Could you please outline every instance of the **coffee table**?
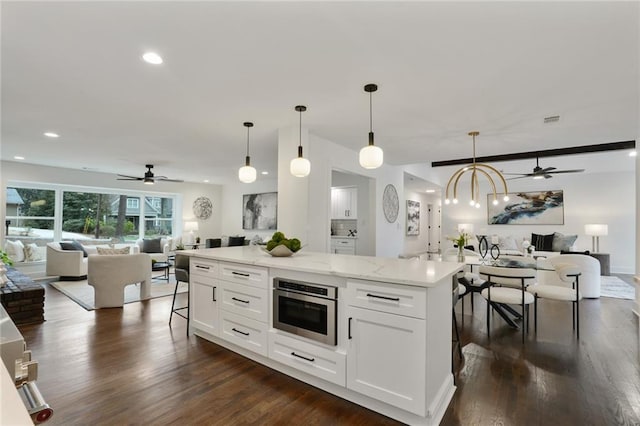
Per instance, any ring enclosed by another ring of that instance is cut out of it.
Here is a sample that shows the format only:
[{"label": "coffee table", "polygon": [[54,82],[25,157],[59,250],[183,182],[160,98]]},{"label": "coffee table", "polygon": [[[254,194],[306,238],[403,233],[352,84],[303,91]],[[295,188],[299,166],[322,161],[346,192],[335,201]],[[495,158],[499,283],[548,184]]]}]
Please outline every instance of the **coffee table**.
[{"label": "coffee table", "polygon": [[164,279],[168,281],[169,281],[169,270],[171,265],[167,262],[156,262],[152,264],[152,271],[163,271],[163,275],[152,277],[152,279]]}]

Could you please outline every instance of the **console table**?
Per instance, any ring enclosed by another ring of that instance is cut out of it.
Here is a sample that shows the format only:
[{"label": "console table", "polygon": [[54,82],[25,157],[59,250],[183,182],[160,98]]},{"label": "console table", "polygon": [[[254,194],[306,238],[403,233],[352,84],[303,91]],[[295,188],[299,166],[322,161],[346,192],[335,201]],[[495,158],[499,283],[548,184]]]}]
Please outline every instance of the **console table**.
[{"label": "console table", "polygon": [[601,271],[601,275],[605,276],[609,276],[610,274],[610,254],[606,253],[590,253],[591,256],[597,259],[600,263]]},{"label": "console table", "polygon": [[44,322],[44,289],[42,285],[35,282],[29,277],[20,272],[14,268],[9,267],[6,274],[9,281],[4,287],[0,287],[0,301],[6,311],[15,324],[22,324]]}]

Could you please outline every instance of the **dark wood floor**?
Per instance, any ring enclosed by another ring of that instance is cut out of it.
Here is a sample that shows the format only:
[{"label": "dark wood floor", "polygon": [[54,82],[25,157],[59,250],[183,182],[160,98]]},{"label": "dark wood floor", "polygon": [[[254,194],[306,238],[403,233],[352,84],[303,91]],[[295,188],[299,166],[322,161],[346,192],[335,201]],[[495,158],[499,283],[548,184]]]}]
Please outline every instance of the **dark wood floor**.
[{"label": "dark wood floor", "polygon": [[[54,411],[49,425],[129,424],[310,425],[367,425],[398,424],[392,420],[295,380],[194,336],[186,338],[184,319],[174,317],[173,330],[167,326],[171,297],[126,305],[121,309],[106,309],[88,312],[54,289],[46,286],[45,323],[19,327],[39,364],[39,388]],[[637,319],[631,312],[632,301],[607,298],[584,301],[582,305],[581,341],[576,341],[571,329],[570,308],[565,303],[549,302],[541,304],[538,334],[530,333],[523,347],[518,331],[507,328],[496,315],[490,344],[486,339],[485,303],[477,297],[473,315],[467,302],[464,315],[457,306],[462,335],[464,361],[456,363],[458,388],[442,423],[448,425],[640,425],[640,366]]]}]

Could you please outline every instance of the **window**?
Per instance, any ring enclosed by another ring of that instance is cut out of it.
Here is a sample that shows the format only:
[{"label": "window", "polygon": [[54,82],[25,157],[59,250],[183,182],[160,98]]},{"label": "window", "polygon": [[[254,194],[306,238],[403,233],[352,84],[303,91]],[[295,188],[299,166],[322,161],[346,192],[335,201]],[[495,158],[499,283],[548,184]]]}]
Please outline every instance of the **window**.
[{"label": "window", "polygon": [[126,205],[127,209],[139,209],[139,200],[138,198],[134,198],[128,197],[127,200]]},{"label": "window", "polygon": [[173,198],[163,197],[155,197],[145,196],[145,208],[144,212],[145,216],[145,223],[144,236],[149,237],[171,235],[174,215],[174,202]]}]

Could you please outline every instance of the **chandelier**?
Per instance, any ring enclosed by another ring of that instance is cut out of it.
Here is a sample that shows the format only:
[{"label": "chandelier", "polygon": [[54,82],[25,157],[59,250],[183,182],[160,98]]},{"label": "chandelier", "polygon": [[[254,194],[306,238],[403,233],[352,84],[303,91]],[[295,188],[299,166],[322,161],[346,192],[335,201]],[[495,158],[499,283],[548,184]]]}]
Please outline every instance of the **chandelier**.
[{"label": "chandelier", "polygon": [[[475,143],[475,137],[479,135],[479,131],[472,131],[467,134],[473,138],[473,159],[472,164],[462,167],[453,174],[447,183],[445,197],[445,204],[457,204],[458,200],[457,196],[459,179],[467,172],[471,171],[471,197],[469,204],[477,208],[480,207],[479,199],[480,193],[478,175],[484,176],[488,181],[491,187],[493,196],[493,204],[498,205],[498,194],[495,181],[491,173],[497,176],[502,184],[504,197],[502,198],[505,202],[509,200],[506,180],[500,171],[490,165],[476,162]],[[450,201],[449,194],[452,188],[453,199]]]}]

